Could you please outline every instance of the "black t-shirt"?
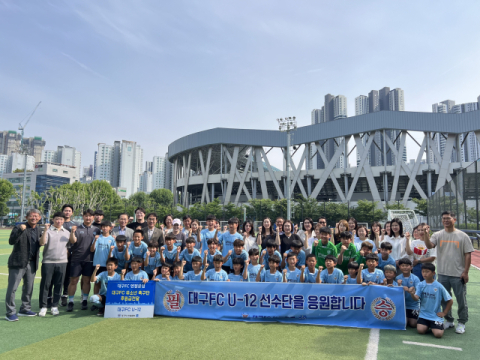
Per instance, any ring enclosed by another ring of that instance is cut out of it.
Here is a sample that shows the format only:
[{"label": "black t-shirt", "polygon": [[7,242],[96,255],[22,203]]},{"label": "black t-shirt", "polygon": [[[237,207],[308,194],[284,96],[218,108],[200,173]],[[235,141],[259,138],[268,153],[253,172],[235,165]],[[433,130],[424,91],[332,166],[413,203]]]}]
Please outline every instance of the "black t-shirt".
[{"label": "black t-shirt", "polygon": [[75,232],[75,236],[77,240],[75,244],[73,244],[70,250],[71,254],[71,262],[80,262],[84,261],[88,262],[93,261],[93,255],[94,253],[90,251],[90,247],[96,235],[100,235],[101,231],[97,227],[93,226],[87,227],[83,224],[79,226]]},{"label": "black t-shirt", "polygon": [[69,220],[71,221],[65,222],[64,221],[63,228],[69,231],[70,233],[72,226],[78,226],[76,222]]},{"label": "black t-shirt", "polygon": [[301,240],[301,238],[296,234],[291,234],[288,238],[285,234],[281,234],[283,235],[280,235],[281,245],[281,253],[282,255],[291,248],[291,243],[292,245],[293,240],[298,240],[303,243]]},{"label": "black t-shirt", "polygon": [[274,240],[274,242],[276,238],[276,234],[274,233],[272,234],[266,235],[262,235],[262,241],[261,245],[263,251],[264,248],[265,250],[267,246],[267,241],[270,240]]},{"label": "black t-shirt", "polygon": [[93,221],[92,226],[98,228],[100,231],[101,229],[101,223],[94,222]]},{"label": "black t-shirt", "polygon": [[131,229],[136,230],[137,227],[140,226],[141,226],[143,231],[144,230],[149,227],[146,221],[142,223],[137,222],[133,222],[133,223],[127,225],[127,227]]}]

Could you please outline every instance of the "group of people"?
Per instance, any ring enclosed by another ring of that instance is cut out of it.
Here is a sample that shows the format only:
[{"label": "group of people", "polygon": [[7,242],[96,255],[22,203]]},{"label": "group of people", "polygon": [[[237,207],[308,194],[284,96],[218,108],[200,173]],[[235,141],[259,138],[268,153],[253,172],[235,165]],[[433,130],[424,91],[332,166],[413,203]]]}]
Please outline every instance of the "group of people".
[{"label": "group of people", "polygon": [[[37,316],[30,308],[34,281],[39,262],[40,246],[43,250],[38,316],[46,316],[49,306],[53,315],[59,315],[58,305],[65,306],[67,312],[73,311],[75,295],[81,275],[81,309],[86,311],[92,282],[95,294],[89,298],[93,309],[98,309],[98,315],[103,315],[106,301],[108,280],[157,281],[220,281],[289,282],[323,284],[356,284],[378,286],[401,286],[405,291],[406,318],[409,326],[416,327],[419,333],[426,333],[430,328],[436,337],[441,337],[445,329],[455,327],[452,312],[452,289],[458,304],[458,321],[456,333],[464,333],[468,315],[466,299],[466,287],[473,248],[470,238],[463,232],[455,229],[455,214],[447,211],[442,214],[444,229],[431,235],[429,225],[422,223],[414,228],[412,234],[404,233],[402,221],[395,218],[382,226],[376,221],[368,229],[353,218],[339,221],[333,230],[327,226],[327,220],[322,216],[316,223],[310,218],[305,218],[300,228],[289,220],[265,218],[256,233],[251,220],[241,224],[237,218],[230,219],[223,231],[214,215],[207,216],[204,230],[198,220],[186,216],[181,221],[168,214],[160,225],[156,213],[147,214],[142,207],[135,210],[136,222],[126,214],[119,214],[117,226],[104,220],[102,210],[83,211],[83,222],[77,225],[72,221],[73,207],[68,204],[52,216],[52,224],[46,224],[42,234],[38,226],[41,215],[38,210],[30,210],[27,215],[27,223],[16,226],[12,231],[9,242],[14,248],[8,262],[9,278],[6,300],[6,320],[17,321],[19,316]],[[15,292],[23,278],[22,304],[17,315],[15,304]]]}]

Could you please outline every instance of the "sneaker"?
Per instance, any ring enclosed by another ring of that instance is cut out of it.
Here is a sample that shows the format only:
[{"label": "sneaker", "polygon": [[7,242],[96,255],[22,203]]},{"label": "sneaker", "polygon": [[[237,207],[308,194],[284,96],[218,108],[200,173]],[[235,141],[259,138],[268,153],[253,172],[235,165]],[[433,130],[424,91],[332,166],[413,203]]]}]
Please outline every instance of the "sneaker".
[{"label": "sneaker", "polygon": [[68,297],[66,296],[62,296],[61,299],[61,306],[63,307],[67,306],[68,301]]},{"label": "sneaker", "polygon": [[43,317],[45,317],[47,312],[47,308],[46,307],[42,307],[44,308],[41,308],[38,314],[38,316]]},{"label": "sneaker", "polygon": [[59,315],[59,312],[58,307],[52,307],[51,310],[51,315],[55,316]]},{"label": "sneaker", "polygon": [[82,303],[81,309],[83,310],[87,310],[88,308],[88,304],[87,300],[83,300]]},{"label": "sneaker", "polygon": [[37,316],[37,313],[30,311],[23,311],[18,313],[18,316],[23,316],[32,317]]},{"label": "sneaker", "polygon": [[465,324],[460,323],[459,322],[455,331],[457,334],[461,334],[465,333]]},{"label": "sneaker", "polygon": [[52,306],[52,299],[53,298],[49,297],[47,299],[47,308],[51,308]]},{"label": "sneaker", "polygon": [[105,308],[100,308],[98,314],[97,312],[97,316],[104,316]]},{"label": "sneaker", "polygon": [[19,320],[16,314],[13,314],[9,316],[8,315],[6,316],[5,317],[6,320],[12,322],[18,321]]},{"label": "sneaker", "polygon": [[454,328],[455,327],[454,322],[444,321],[444,330],[451,328]]},{"label": "sneaker", "polygon": [[98,309],[96,305],[92,305],[90,309],[92,311],[94,311]]},{"label": "sneaker", "polygon": [[73,302],[69,302],[67,308],[67,312],[72,312],[74,307],[74,303]]}]

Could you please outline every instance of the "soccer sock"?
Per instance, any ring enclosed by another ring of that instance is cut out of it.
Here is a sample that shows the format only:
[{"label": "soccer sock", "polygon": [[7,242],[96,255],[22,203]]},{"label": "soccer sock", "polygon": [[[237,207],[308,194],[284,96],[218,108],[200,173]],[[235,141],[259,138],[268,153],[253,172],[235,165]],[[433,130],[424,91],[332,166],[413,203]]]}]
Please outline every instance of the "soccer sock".
[{"label": "soccer sock", "polygon": [[74,301],[74,296],[68,296],[68,301],[73,303]]},{"label": "soccer sock", "polygon": [[82,301],[87,300],[88,299],[88,295],[90,294],[86,293],[88,294],[82,293]]}]

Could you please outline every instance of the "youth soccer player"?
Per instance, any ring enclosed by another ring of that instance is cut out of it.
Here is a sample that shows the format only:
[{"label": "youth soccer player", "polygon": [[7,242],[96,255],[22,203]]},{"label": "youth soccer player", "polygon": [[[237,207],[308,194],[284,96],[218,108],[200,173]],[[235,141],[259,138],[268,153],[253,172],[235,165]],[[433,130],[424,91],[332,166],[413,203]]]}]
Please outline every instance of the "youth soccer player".
[{"label": "youth soccer player", "polygon": [[302,249],[303,245],[301,241],[297,239],[294,239],[291,244],[291,248],[285,252],[282,262],[281,267],[288,267],[287,260],[288,255],[291,253],[295,254],[297,259],[297,263],[295,265],[299,270],[303,266],[305,266],[305,259],[306,261],[305,253]]},{"label": "youth soccer player", "polygon": [[184,273],[183,269],[186,263],[186,262],[184,259],[183,261],[179,261],[174,263],[173,270],[173,275],[171,280],[173,281],[184,280],[184,278],[183,273]]},{"label": "youth soccer player", "polygon": [[[227,231],[220,235],[219,239],[219,243],[221,247],[222,255],[224,258],[224,263],[223,268],[227,273],[231,272],[231,261],[229,258],[232,253],[233,255],[234,247],[234,242],[237,240],[241,240],[243,244],[243,240],[243,237],[237,231],[239,223],[238,218],[232,218],[228,220],[228,231]],[[247,259],[249,255],[245,252],[244,258]],[[243,246],[242,244],[242,250]]]},{"label": "youth soccer player", "polygon": [[399,286],[397,282],[395,281],[396,273],[396,267],[393,265],[389,264],[384,267],[384,273],[385,277],[384,281],[384,285],[391,287],[395,286]]},{"label": "youth soccer player", "polygon": [[323,269],[323,267],[316,268],[316,258],[314,254],[309,254],[306,258],[306,260],[307,268],[302,271],[301,278],[301,282],[308,283],[320,283],[320,274]]},{"label": "youth soccer player", "polygon": [[195,247],[196,242],[195,238],[189,236],[186,240],[186,248],[181,252],[179,256],[179,260],[181,261],[185,260],[186,262],[184,269],[185,273],[193,270],[192,263],[192,259],[197,256],[200,257],[200,253],[199,252]]},{"label": "youth soccer player", "polygon": [[238,258],[239,258],[244,262],[249,259],[248,258],[248,254],[244,249],[244,241],[237,238],[234,242],[234,250],[229,250],[226,257],[224,257],[224,263],[225,263],[224,267],[229,267],[231,272],[232,268],[233,270],[232,263],[233,259]]},{"label": "youth soccer player", "polygon": [[385,241],[380,244],[380,252],[378,268],[382,270],[383,271],[385,266],[388,265],[392,265],[396,267],[396,262],[394,258],[390,255],[392,251],[392,246],[390,242]]},{"label": "youth soccer player", "polygon": [[359,264],[359,271],[357,277],[357,284],[368,285],[382,285],[385,278],[384,273],[379,269],[375,269],[378,264],[378,255],[370,253],[366,257],[366,261],[367,269],[363,269],[365,264]]},{"label": "youth soccer player", "polygon": [[265,270],[269,270],[270,269],[269,260],[271,256],[275,255],[280,259],[281,259],[281,255],[276,249],[277,245],[273,239],[268,239],[270,240],[267,240],[266,250],[263,250],[261,256],[260,260],[260,264],[264,265]]},{"label": "youth soccer player", "polygon": [[[202,260],[200,256],[194,256],[191,261],[192,269],[194,270],[187,272],[184,276],[184,280],[189,281],[201,281],[202,269]],[[187,245],[188,247],[188,242]]]},{"label": "youth soccer player", "polygon": [[[124,280],[133,281],[139,280],[143,282],[143,283],[147,283],[149,280],[148,274],[145,271],[141,270],[141,265],[142,267],[143,262],[142,258],[138,256],[139,257],[133,257],[132,261],[130,265],[132,270],[125,275]],[[123,273],[122,276],[123,278]]]},{"label": "youth soccer player", "polygon": [[360,265],[361,264],[366,264],[366,257],[370,254],[372,253],[373,246],[371,243],[367,242],[363,242],[361,246],[361,250],[360,251],[357,255],[357,257],[355,261]]},{"label": "youth soccer player", "polygon": [[148,275],[150,280],[154,277],[153,275],[153,271],[157,269],[161,265],[160,254],[157,250],[158,248],[158,243],[155,241],[153,241],[148,244],[148,251],[145,253],[144,258],[144,270]]},{"label": "youth soccer player", "polygon": [[139,257],[144,260],[145,255],[148,250],[148,246],[147,245],[143,240],[144,234],[142,230],[135,230],[133,236],[133,243],[130,244],[129,250],[131,254],[132,257]]},{"label": "youth soccer player", "polygon": [[126,235],[118,235],[115,239],[116,245],[111,245],[110,247],[109,258],[113,257],[118,260],[118,265],[115,271],[120,274],[122,271],[122,269],[128,269],[128,263],[130,259],[130,253],[128,249],[130,245],[130,242],[126,242]]},{"label": "youth soccer player", "polygon": [[161,274],[157,276],[156,275],[156,271],[158,270],[154,270],[154,274],[155,278],[154,281],[170,281],[171,273],[172,269],[172,265],[168,263],[166,263],[162,265],[161,270]]},{"label": "youth soccer player", "polygon": [[97,276],[97,273],[101,267],[100,264],[97,264],[91,277],[90,281],[96,283],[100,285],[100,289],[98,294],[91,296],[90,301],[92,303],[99,309],[98,316],[103,316],[105,307],[108,282],[112,280],[113,281],[117,281],[122,280],[122,276],[116,272],[118,265],[118,260],[115,258],[109,258],[106,262],[106,271],[102,272]]},{"label": "youth soccer player", "polygon": [[353,233],[346,231],[339,233],[340,243],[336,245],[338,257],[337,264],[337,268],[339,268],[345,275],[348,274],[348,264],[356,259],[357,255],[357,251],[356,247],[353,243]]},{"label": "youth soccer player", "polygon": [[268,260],[269,264],[269,270],[264,270],[265,266],[266,265],[262,265],[258,274],[257,275],[256,282],[282,282],[283,280],[282,274],[277,270],[280,264],[280,257],[275,254],[270,256]]},{"label": "youth soccer player", "polygon": [[330,255],[337,256],[337,249],[333,243],[328,240],[330,240],[331,232],[330,228],[326,227],[321,227],[319,230],[319,236],[322,241],[315,240],[312,247],[312,253],[315,254],[317,261],[316,267],[318,268],[319,266],[326,267],[325,260],[326,256]]},{"label": "youth soccer player", "polygon": [[[299,283],[300,281],[302,271],[297,268],[296,265],[298,261],[297,258],[297,254],[293,252],[291,252],[286,256],[287,258],[288,267],[283,270],[283,282],[288,282]],[[303,264],[303,270],[304,268],[305,264],[304,266]]]},{"label": "youth soccer player", "polygon": [[228,277],[230,281],[249,281],[247,266],[248,268],[248,259],[244,261],[243,259],[237,257],[232,260],[233,269],[232,273],[228,274]]},{"label": "youth soccer player", "polygon": [[337,263],[337,258],[333,255],[327,255],[325,258],[326,269],[322,270],[320,276],[320,282],[323,284],[342,284],[344,281],[344,277],[343,272],[339,269],[335,267]]},{"label": "youth soccer player", "polygon": [[256,248],[251,248],[249,251],[249,263],[247,267],[248,272],[249,276],[249,281],[251,282],[255,282],[256,280],[257,274],[259,273],[261,265],[259,263],[259,250]]},{"label": "youth soccer player", "polygon": [[[218,240],[218,232],[216,228],[216,218],[215,216],[211,214],[207,216],[206,221],[207,228],[202,230],[201,230],[200,234],[201,246],[200,250],[202,253],[208,249],[208,240],[214,238]],[[212,262],[209,263],[212,264]]]},{"label": "youth soccer player", "polygon": [[[451,297],[441,283],[435,280],[435,266],[431,263],[426,263],[422,265],[422,276],[426,279],[416,286],[416,289],[412,287],[409,290],[413,300],[420,300],[420,311],[417,323],[417,332],[420,334],[425,334],[429,328],[432,329],[432,332],[436,338],[442,338],[444,331],[443,319],[452,307],[453,301]],[[447,303],[443,312],[441,306],[442,300]]]},{"label": "youth soccer player", "polygon": [[[217,255],[221,255],[221,252],[217,249],[218,241],[216,238],[212,238],[207,241],[208,246],[208,250],[204,250],[204,256],[203,261],[204,259],[204,264],[203,269],[206,271],[214,268],[213,259],[213,257]],[[209,268],[205,268],[205,263],[208,267]]]},{"label": "youth soccer player", "polygon": [[345,275],[344,279],[344,283],[347,284],[357,284],[357,277],[359,270],[359,265],[357,262],[353,261],[347,265],[348,271],[348,275]]},{"label": "youth soccer player", "polygon": [[[203,281],[207,280],[208,281],[230,281],[228,278],[228,274],[222,269],[223,263],[223,259],[222,255],[215,255],[213,258],[214,268],[203,272],[201,276],[201,280]],[[206,263],[204,268],[208,268],[208,263]]]},{"label": "youth soccer player", "polygon": [[176,262],[179,261],[179,257],[181,249],[182,248],[174,246],[176,239],[176,237],[170,233],[168,233],[165,237],[165,241],[166,247],[162,246],[160,250],[161,262],[163,264],[167,263],[172,265]]},{"label": "youth soccer player", "polygon": [[[99,273],[106,271],[106,263],[110,251],[110,247],[114,242],[114,238],[110,234],[111,227],[111,223],[107,221],[103,221],[101,224],[101,228],[102,234],[96,237],[93,241],[90,247],[90,251],[94,253],[93,264],[95,267],[100,264]],[[98,293],[100,289],[100,284],[95,282],[94,289],[94,294]]]},{"label": "youth soccer player", "polygon": [[396,277],[397,283],[404,288],[405,292],[405,303],[407,323],[410,327],[417,327],[417,321],[419,314],[420,307],[420,303],[418,300],[414,300],[408,289],[415,289],[420,283],[420,279],[415,275],[411,273],[413,268],[411,260],[407,258],[403,258],[398,261],[401,274]]}]

